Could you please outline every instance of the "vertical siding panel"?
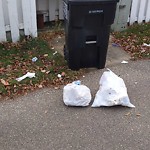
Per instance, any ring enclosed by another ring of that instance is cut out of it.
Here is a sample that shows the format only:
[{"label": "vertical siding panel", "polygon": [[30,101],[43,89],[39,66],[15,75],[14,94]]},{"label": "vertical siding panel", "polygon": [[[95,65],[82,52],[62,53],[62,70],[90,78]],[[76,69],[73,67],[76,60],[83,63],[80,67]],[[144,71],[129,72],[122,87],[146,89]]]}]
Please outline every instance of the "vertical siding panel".
[{"label": "vertical siding panel", "polygon": [[24,30],[25,35],[30,35],[31,33],[30,29],[31,31],[31,24],[30,15],[30,11],[29,7],[30,5],[30,1],[28,0],[22,0],[22,4],[23,16]]},{"label": "vertical siding panel", "polygon": [[150,0],[148,0],[147,5],[146,16],[145,21],[148,22],[150,21]]},{"label": "vertical siding panel", "polygon": [[49,0],[49,21],[54,21],[56,19],[56,15],[57,1],[56,0]]},{"label": "vertical siding panel", "polygon": [[30,35],[34,37],[37,37],[37,30],[36,15],[36,5],[35,0],[22,0],[22,6],[23,14],[24,30],[25,35]]},{"label": "vertical siding panel", "polygon": [[0,0],[0,42],[5,41],[6,41],[6,36],[5,27],[4,18],[3,9],[2,0]]},{"label": "vertical siding panel", "polygon": [[145,21],[145,13],[144,15],[145,11],[146,5],[147,0],[140,0],[140,3],[139,8],[140,6],[139,10],[138,19],[138,23],[142,23],[143,21],[144,19]]},{"label": "vertical siding panel", "polygon": [[11,30],[11,34],[12,40],[13,42],[17,42],[18,41],[20,36],[19,35],[19,25],[18,18],[17,5],[16,0],[8,0],[8,7],[9,17]]},{"label": "vertical siding panel", "polygon": [[36,11],[36,0],[30,0],[30,5],[31,9],[30,7],[31,12],[30,16],[31,14],[31,36],[33,37],[37,37],[37,24]]},{"label": "vertical siding panel", "polygon": [[131,11],[130,16],[130,24],[133,24],[136,20],[137,22],[137,12],[139,1],[140,0],[133,0],[132,3]]},{"label": "vertical siding panel", "polygon": [[59,19],[62,20],[64,19],[63,12],[63,0],[59,0]]}]

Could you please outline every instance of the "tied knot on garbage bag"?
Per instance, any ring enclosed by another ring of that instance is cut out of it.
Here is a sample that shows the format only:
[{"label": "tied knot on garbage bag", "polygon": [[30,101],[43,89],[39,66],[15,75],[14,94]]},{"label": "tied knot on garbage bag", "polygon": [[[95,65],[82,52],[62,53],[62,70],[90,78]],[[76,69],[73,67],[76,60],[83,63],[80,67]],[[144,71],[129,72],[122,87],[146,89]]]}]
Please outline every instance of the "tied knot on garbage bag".
[{"label": "tied knot on garbage bag", "polygon": [[100,87],[97,93],[96,94],[94,101],[92,105],[92,107],[108,106],[112,106],[119,105],[130,107],[132,108],[135,107],[134,105],[130,103],[130,100],[127,93],[127,89],[124,82],[122,78],[119,77],[114,73],[110,70],[108,68],[108,70],[104,72],[99,82]]},{"label": "tied knot on garbage bag", "polygon": [[65,105],[70,106],[88,106],[91,101],[91,97],[92,99],[90,89],[86,86],[81,84],[81,81],[77,80],[79,81],[75,81],[66,85],[65,87],[64,85],[63,94],[63,100],[65,104]]}]

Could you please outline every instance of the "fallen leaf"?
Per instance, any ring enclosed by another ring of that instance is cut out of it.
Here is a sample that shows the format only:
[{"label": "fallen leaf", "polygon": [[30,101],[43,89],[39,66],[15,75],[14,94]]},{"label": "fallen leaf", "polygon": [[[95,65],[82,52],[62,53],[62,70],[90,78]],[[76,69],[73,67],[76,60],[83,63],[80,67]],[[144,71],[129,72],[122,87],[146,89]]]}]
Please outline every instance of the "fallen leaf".
[{"label": "fallen leaf", "polygon": [[142,51],[141,49],[141,53],[143,53],[147,51],[143,49]]},{"label": "fallen leaf", "polygon": [[46,71],[46,74],[49,74],[50,72],[51,71]]},{"label": "fallen leaf", "polygon": [[131,115],[131,112],[129,112],[124,115],[127,116]]},{"label": "fallen leaf", "polygon": [[64,77],[66,74],[65,72],[62,72],[61,75],[62,76]]},{"label": "fallen leaf", "polygon": [[55,90],[58,90],[60,88],[58,87],[54,87]]},{"label": "fallen leaf", "polygon": [[44,54],[44,57],[47,57],[48,55],[49,54]]},{"label": "fallen leaf", "polygon": [[4,68],[0,68],[0,73],[4,73],[5,71],[5,69]]},{"label": "fallen leaf", "polygon": [[38,85],[39,89],[40,88],[44,87],[42,85]]},{"label": "fallen leaf", "polygon": [[42,73],[45,73],[47,71],[45,70],[41,70]]},{"label": "fallen leaf", "polygon": [[8,82],[3,79],[1,79],[1,83],[6,86],[10,85]]}]

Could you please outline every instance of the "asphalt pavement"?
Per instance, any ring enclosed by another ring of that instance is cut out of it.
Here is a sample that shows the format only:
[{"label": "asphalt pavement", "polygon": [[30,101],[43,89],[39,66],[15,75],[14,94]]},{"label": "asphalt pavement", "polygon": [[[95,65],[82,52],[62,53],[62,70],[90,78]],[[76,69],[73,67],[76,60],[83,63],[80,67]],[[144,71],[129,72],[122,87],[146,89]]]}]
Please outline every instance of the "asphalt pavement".
[{"label": "asphalt pavement", "polygon": [[[85,108],[79,107],[68,107],[63,104],[63,85],[60,89],[44,88],[27,94],[27,95],[18,97],[13,100],[10,99],[0,102],[0,150],[149,150],[150,148],[150,74],[150,60],[134,61],[129,60],[129,56],[123,51],[120,48],[111,46],[110,42],[108,53],[106,68],[110,69],[124,80],[128,90],[128,94],[131,101],[135,106],[135,108],[129,108],[120,106],[112,107],[91,108],[91,105]],[[107,69],[96,70],[98,69],[89,69],[89,72],[87,73],[80,79],[84,85],[88,86],[91,90],[92,96],[92,102],[99,87],[98,83],[102,73]],[[121,64],[122,60],[127,60],[128,64]]]}]

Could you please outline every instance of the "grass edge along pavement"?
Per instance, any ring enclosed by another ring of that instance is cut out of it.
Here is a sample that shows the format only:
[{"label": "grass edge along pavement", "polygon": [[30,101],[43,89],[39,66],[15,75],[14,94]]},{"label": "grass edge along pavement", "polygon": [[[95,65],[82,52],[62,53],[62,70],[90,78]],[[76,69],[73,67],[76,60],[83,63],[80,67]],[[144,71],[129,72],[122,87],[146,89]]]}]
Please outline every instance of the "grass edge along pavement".
[{"label": "grass edge along pavement", "polygon": [[130,54],[132,60],[145,59],[150,59],[150,47],[145,45],[146,44],[150,44],[150,21],[149,23],[135,24],[131,26],[130,26],[124,31],[120,32],[116,32],[112,33],[113,37],[113,39],[112,39],[115,45],[116,46],[120,46],[129,54]]},{"label": "grass edge along pavement", "polygon": [[[48,87],[52,87],[59,88],[60,85],[66,84],[73,81],[78,79],[83,73],[85,69],[80,69],[80,71],[73,71],[69,69],[68,68],[67,64],[63,57],[55,50],[49,46],[49,42],[54,38],[58,36],[61,36],[62,32],[60,31],[49,31],[51,32],[46,32],[46,34],[42,33],[40,33],[38,38],[32,38],[24,39],[21,41],[17,43],[13,43],[9,42],[0,43],[0,61],[1,59],[0,66],[0,98],[8,96],[9,97],[13,97],[18,95],[22,95],[39,88]],[[27,78],[19,82],[15,79],[26,74],[28,72],[35,73],[35,78]],[[38,61],[32,62],[32,58],[36,57]]]}]

